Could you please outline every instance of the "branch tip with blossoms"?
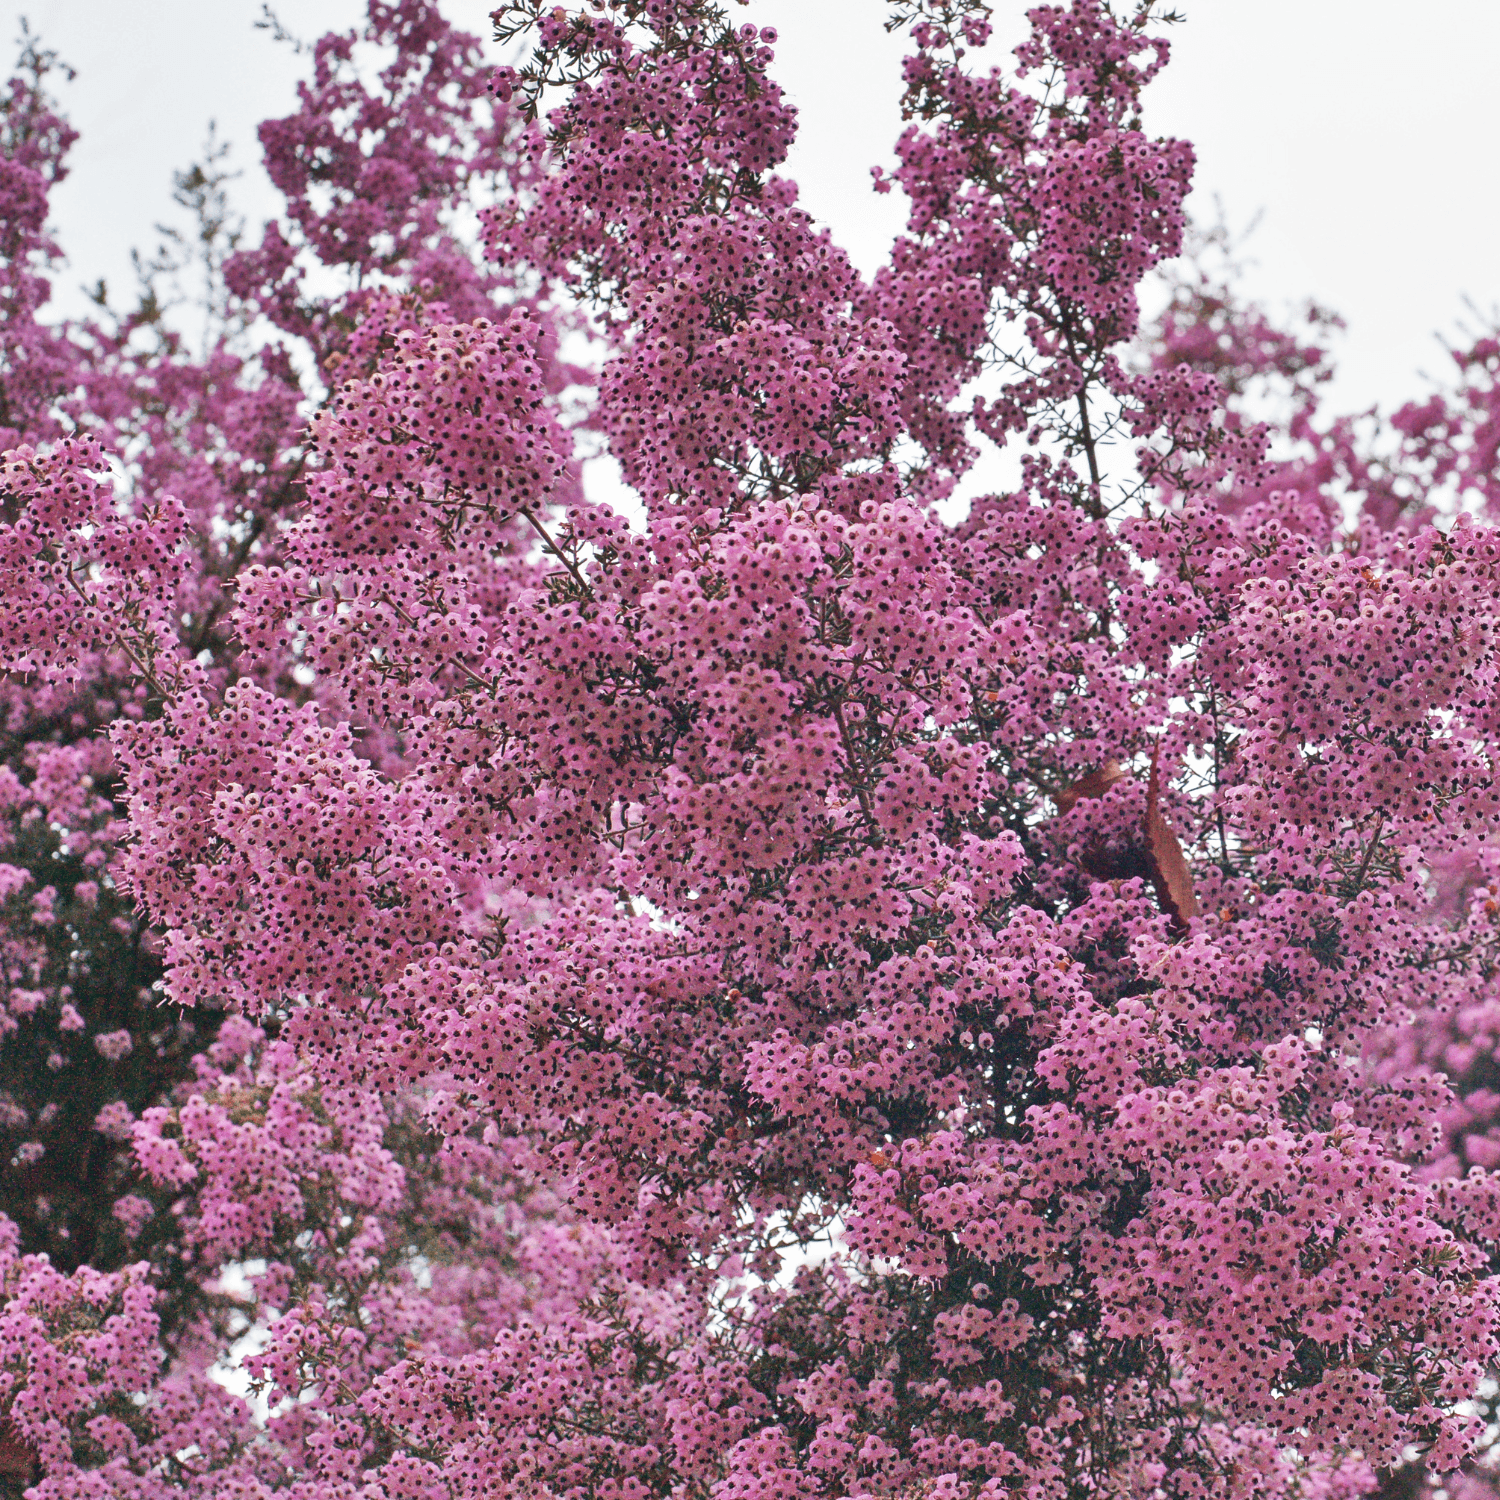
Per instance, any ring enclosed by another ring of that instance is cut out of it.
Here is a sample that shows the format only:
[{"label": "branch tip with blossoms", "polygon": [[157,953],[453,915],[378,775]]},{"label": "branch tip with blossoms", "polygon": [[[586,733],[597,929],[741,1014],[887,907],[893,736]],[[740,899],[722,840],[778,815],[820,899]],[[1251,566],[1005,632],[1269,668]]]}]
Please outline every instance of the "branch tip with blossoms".
[{"label": "branch tip with blossoms", "polygon": [[[1010,71],[989,65],[989,7],[970,0],[895,5],[911,39],[896,171],[910,214],[885,266],[863,279],[781,176],[796,117],[774,81],[774,35],[705,0],[502,5],[496,34],[533,52],[499,73],[424,0],[379,0],[361,29],[317,42],[297,113],[260,132],[286,211],[257,244],[215,258],[213,343],[201,360],[177,337],[43,321],[45,195],[70,137],[30,77],[11,85],[0,210],[20,268],[0,332],[8,454],[0,542],[6,765],[0,769],[0,1159],[0,1483],[36,1480],[32,1495],[432,1500],[524,1491],[540,1500],[974,1500],[1482,1494],[1497,1344],[1495,1078],[1500,542],[1474,501],[1491,481],[1492,352],[1482,338],[1457,361],[1459,388],[1399,412],[1379,447],[1318,411],[1324,320],[1292,333],[1192,272],[1144,332],[1139,289],[1183,248],[1192,147],[1146,134],[1143,90],[1169,58],[1157,8],[1089,0],[1035,7]],[[631,523],[583,487],[580,430],[614,459],[641,509]],[[1020,452],[1018,488],[956,504],[984,441]],[[220,1383],[236,1358],[259,1408]]]}]

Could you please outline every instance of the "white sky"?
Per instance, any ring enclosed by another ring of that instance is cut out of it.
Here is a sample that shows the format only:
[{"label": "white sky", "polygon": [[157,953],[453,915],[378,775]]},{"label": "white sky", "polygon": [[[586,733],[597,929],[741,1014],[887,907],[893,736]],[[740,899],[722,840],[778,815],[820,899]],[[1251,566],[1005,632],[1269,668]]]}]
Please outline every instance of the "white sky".
[{"label": "white sky", "polygon": [[[1438,373],[1445,359],[1433,336],[1456,327],[1466,295],[1487,310],[1500,300],[1500,123],[1494,81],[1500,62],[1500,5],[1482,0],[1176,0],[1188,21],[1172,30],[1174,61],[1145,97],[1148,130],[1189,137],[1200,148],[1195,211],[1210,218],[1217,194],[1233,227],[1264,215],[1250,246],[1252,290],[1274,305],[1315,296],[1348,318],[1335,397],[1343,407],[1396,403],[1417,392],[1417,369]],[[22,15],[79,70],[64,99],[82,136],[72,158],[72,175],[55,196],[55,219],[72,264],[58,279],[59,302],[77,309],[76,288],[103,275],[122,292],[130,290],[129,248],[155,246],[154,224],[168,211],[171,171],[192,161],[211,117],[237,149],[239,204],[253,225],[274,209],[274,196],[258,169],[257,121],[292,108],[294,81],[306,63],[253,28],[260,0],[0,0],[0,44],[14,36]],[[888,163],[896,133],[900,41],[883,33],[881,0],[752,0],[744,16],[779,28],[777,75],[802,110],[802,132],[789,172],[803,185],[803,201],[867,269],[879,260],[901,214],[899,194],[878,198],[869,189],[869,166]],[[304,38],[354,22],[360,0],[282,0],[281,19]],[[443,0],[446,13],[486,38],[492,0]],[[1017,35],[1027,0],[998,0],[1000,34]]]}]

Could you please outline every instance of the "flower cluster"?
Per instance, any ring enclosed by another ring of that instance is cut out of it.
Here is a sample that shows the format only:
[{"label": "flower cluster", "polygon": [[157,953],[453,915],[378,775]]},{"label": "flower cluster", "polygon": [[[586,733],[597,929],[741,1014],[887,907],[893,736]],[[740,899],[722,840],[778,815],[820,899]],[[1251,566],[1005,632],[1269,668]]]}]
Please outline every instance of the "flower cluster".
[{"label": "flower cluster", "polygon": [[[888,265],[866,283],[778,174],[796,119],[771,77],[774,37],[703,0],[501,5],[496,33],[534,44],[484,105],[475,50],[419,0],[372,4],[366,38],[396,49],[377,89],[359,80],[352,37],[320,42],[301,113],[262,132],[289,216],[225,266],[225,314],[306,342],[329,394],[308,410],[286,349],[194,362],[172,342],[142,365],[121,334],[86,345],[69,438],[39,427],[6,459],[0,645],[18,754],[0,789],[19,856],[1,868],[9,1033],[83,1079],[110,1231],[82,1244],[83,1205],[32,1185],[5,1280],[7,1436],[41,1495],[451,1497],[522,1493],[552,1500],[1352,1496],[1472,1468],[1500,1343],[1494,994],[1500,883],[1500,539],[1469,515],[1426,524],[1449,483],[1489,493],[1487,352],[1469,357],[1464,401],[1397,417],[1402,467],[1315,411],[1320,353],[1202,281],[1177,292],[1153,341],[1138,342],[1141,280],[1182,247],[1192,149],[1145,133],[1141,93],[1169,56],[1150,4],[1039,6],[1011,73],[979,63],[990,29],[981,0],[900,0],[912,40],[896,175],[912,211]],[[79,1128],[39,1083],[0,1095],[15,1171],[38,1183]],[[576,387],[645,513],[636,526],[583,492]],[[982,441],[1021,448],[1021,486],[944,516]],[[1251,385],[1290,388],[1284,432],[1249,407]],[[563,364],[558,337],[588,322],[597,370]],[[479,210],[489,265],[470,258],[455,226]],[[348,274],[337,295],[315,296],[313,265]]]}]

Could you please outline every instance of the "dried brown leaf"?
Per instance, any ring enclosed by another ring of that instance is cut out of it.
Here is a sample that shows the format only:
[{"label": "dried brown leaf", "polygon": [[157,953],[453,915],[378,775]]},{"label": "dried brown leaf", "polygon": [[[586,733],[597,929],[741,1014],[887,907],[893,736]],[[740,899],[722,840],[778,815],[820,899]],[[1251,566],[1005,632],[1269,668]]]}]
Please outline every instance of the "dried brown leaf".
[{"label": "dried brown leaf", "polygon": [[1117,761],[1110,761],[1057,792],[1054,799],[1058,808],[1059,815],[1066,815],[1081,799],[1101,797],[1115,784],[1129,776]]},{"label": "dried brown leaf", "polygon": [[1153,751],[1144,818],[1144,837],[1147,860],[1161,909],[1181,928],[1200,911],[1190,870],[1179,841],[1161,813],[1159,804],[1158,745]]}]

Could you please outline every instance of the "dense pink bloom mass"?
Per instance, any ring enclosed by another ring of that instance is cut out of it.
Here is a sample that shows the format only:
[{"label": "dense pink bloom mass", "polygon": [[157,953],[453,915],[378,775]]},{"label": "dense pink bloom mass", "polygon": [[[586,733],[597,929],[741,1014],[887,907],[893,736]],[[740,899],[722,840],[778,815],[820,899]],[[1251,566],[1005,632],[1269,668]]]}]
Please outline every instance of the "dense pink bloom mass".
[{"label": "dense pink bloom mass", "polygon": [[[497,71],[424,0],[371,0],[363,30],[317,42],[297,113],[260,132],[286,212],[253,243],[227,235],[213,164],[178,181],[200,216],[208,338],[193,349],[151,291],[134,313],[48,321],[47,195],[71,143],[35,49],[9,90],[0,137],[0,914],[0,1491],[50,1500],[1060,1500],[1489,1495],[1500,1303],[1500,344],[1486,336],[1457,352],[1457,382],[1381,422],[1323,413],[1326,313],[1290,331],[1182,254],[1193,150],[1148,132],[1142,93],[1169,56],[1153,6],[1074,0],[1029,11],[1029,39],[998,67],[983,0],[894,0],[910,42],[894,187],[911,207],[887,264],[865,280],[779,175],[796,119],[772,78],[774,35],[705,0],[511,1],[492,20],[528,61]],[[607,449],[641,505],[627,516],[585,491],[582,460]],[[1016,488],[980,495],[974,465],[1000,448]],[[1150,277],[1170,295],[1148,328],[1138,300]]]}]

